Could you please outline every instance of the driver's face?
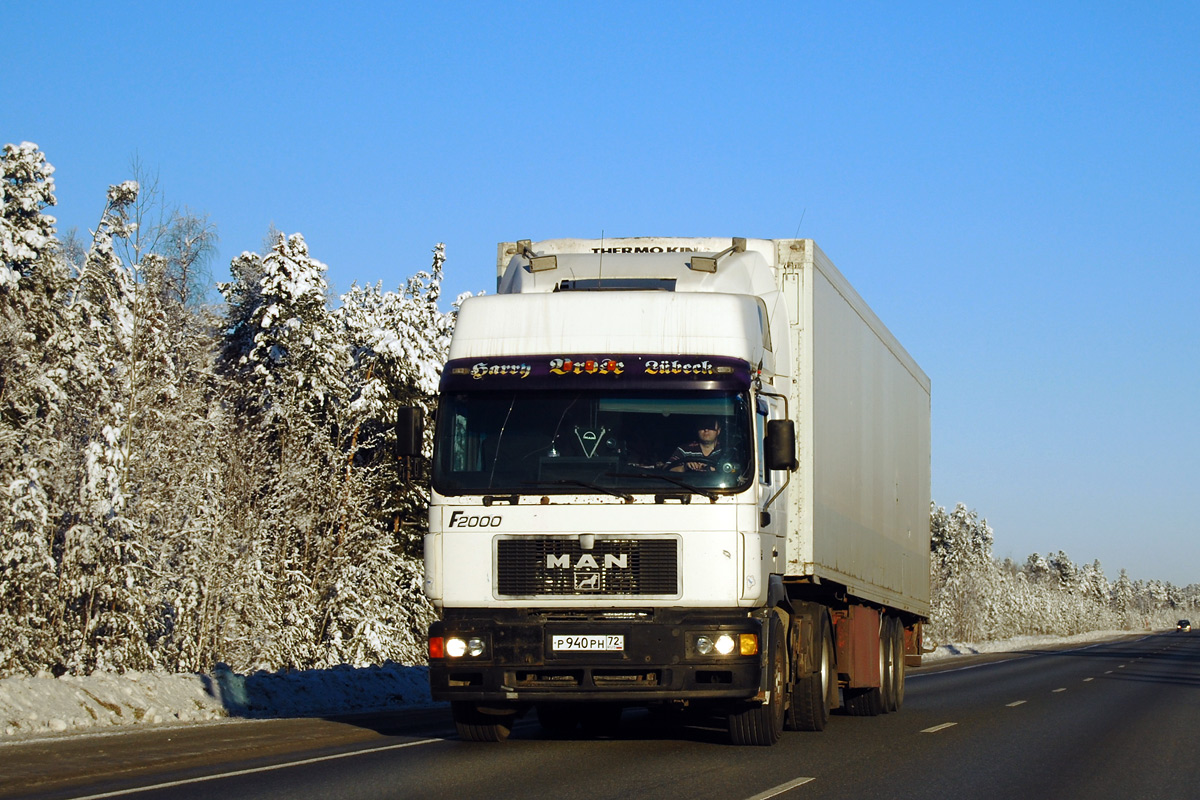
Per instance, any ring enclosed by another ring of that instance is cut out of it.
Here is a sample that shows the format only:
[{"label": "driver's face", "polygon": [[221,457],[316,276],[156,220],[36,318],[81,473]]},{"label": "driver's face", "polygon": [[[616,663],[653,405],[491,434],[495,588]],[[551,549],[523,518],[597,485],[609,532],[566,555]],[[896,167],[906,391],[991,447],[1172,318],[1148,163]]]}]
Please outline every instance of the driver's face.
[{"label": "driver's face", "polygon": [[709,422],[701,425],[698,431],[699,440],[703,443],[708,444],[716,441],[720,431],[719,425],[714,422]]}]

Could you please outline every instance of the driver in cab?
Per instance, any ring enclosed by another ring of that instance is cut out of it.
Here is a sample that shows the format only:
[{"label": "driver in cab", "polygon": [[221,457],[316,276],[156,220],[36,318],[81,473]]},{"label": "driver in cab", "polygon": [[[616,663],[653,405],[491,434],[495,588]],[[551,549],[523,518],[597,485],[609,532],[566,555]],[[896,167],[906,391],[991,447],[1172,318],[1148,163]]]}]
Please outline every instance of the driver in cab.
[{"label": "driver in cab", "polygon": [[721,429],[719,420],[715,418],[703,418],[697,424],[697,440],[678,446],[664,464],[664,469],[674,472],[715,472],[723,450],[719,442]]}]

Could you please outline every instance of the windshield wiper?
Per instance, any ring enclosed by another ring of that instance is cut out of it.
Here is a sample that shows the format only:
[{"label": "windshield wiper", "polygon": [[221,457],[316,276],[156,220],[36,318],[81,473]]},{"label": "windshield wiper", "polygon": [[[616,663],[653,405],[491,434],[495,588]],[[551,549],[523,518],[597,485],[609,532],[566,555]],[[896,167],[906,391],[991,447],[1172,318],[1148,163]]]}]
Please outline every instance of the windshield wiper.
[{"label": "windshield wiper", "polygon": [[707,498],[711,501],[715,502],[719,495],[715,492],[705,490],[673,477],[657,473],[611,472],[606,472],[605,477],[626,478],[653,478],[665,481],[671,483],[684,489],[691,493],[698,494]]},{"label": "windshield wiper", "polygon": [[620,498],[630,503],[633,499],[632,495],[586,481],[578,479],[567,478],[559,479],[536,481],[524,481],[523,485],[537,486],[542,485],[569,485],[578,486]]}]

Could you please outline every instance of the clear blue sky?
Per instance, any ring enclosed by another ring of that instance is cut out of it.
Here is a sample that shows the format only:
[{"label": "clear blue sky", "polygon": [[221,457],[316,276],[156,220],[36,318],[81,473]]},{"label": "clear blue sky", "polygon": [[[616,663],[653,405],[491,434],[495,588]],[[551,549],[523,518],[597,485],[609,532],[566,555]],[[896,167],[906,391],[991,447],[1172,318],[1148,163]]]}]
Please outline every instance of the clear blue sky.
[{"label": "clear blue sky", "polygon": [[494,289],[495,242],[523,238],[671,235],[806,236],[818,241],[930,375],[933,383],[933,494],[939,504],[967,503],[993,523],[998,557],[1064,550],[1078,563],[1100,559],[1111,580],[1125,566],[1133,577],[1200,583],[1200,422],[1200,5],[1012,2],[984,4],[644,3],[64,3],[7,3],[2,14],[0,140],[37,142],[57,169],[59,231],[95,226],[108,184],[128,179],[133,156],[156,172],[168,200],[211,215],[222,238],[217,278],[241,250],[259,250],[268,225],[304,234],[337,290],[381,280],[390,289],[427,264],[435,242],[447,243],[447,293]]}]

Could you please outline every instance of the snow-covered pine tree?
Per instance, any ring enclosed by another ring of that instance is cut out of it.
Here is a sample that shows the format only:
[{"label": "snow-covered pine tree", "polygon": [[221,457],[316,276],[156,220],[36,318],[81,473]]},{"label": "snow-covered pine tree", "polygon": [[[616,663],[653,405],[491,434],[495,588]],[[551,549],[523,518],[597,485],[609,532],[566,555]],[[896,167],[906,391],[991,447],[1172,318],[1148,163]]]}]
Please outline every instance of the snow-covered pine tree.
[{"label": "snow-covered pine tree", "polygon": [[63,512],[58,549],[61,611],[59,637],[67,669],[77,673],[100,669],[146,669],[156,664],[150,643],[155,635],[157,604],[150,533],[128,506],[134,492],[128,471],[139,455],[131,450],[131,413],[133,409],[138,288],[131,267],[116,254],[117,244],[130,234],[129,208],[137,199],[138,184],[128,181],[109,188],[107,205],[79,274],[72,281],[66,305],[71,363],[67,373],[72,386],[70,410],[61,433],[75,457],[63,465],[62,483],[75,482],[78,500]]},{"label": "snow-covered pine tree", "polygon": [[1136,625],[1134,602],[1134,586],[1125,569],[1121,569],[1117,579],[1112,586],[1111,597],[1111,605],[1118,619],[1118,624],[1122,627]]},{"label": "snow-covered pine tree", "polygon": [[237,569],[246,579],[234,605],[241,611],[234,622],[241,641],[255,643],[246,658],[261,666],[305,667],[313,657],[321,614],[319,604],[328,582],[338,531],[344,516],[341,475],[343,461],[336,448],[348,355],[345,340],[326,307],[325,265],[310,256],[302,235],[280,236],[266,257],[246,252],[230,264],[234,280],[219,287],[229,306],[218,368],[237,419],[236,446],[226,455],[243,464],[257,463],[254,471],[236,470],[246,485],[231,488],[230,498],[240,505],[228,511],[239,524],[252,523],[239,531],[243,541],[255,541],[256,560]]},{"label": "snow-covered pine tree", "polygon": [[989,637],[999,616],[994,603],[998,572],[991,554],[993,539],[992,528],[974,512],[960,502],[951,513],[935,505],[931,506],[931,637],[936,640],[976,641]]},{"label": "snow-covered pine tree", "polygon": [[267,257],[245,252],[231,263],[233,282],[218,285],[229,306],[228,327],[220,362],[225,373],[236,378],[246,395],[248,411],[264,414],[268,422],[285,407],[324,413],[343,393],[342,381],[345,371],[346,354],[327,308],[326,265],[310,256],[304,237],[299,233],[286,237],[281,236]]},{"label": "snow-covered pine tree", "polygon": [[342,447],[349,451],[348,469],[364,471],[367,507],[372,510],[376,525],[392,529],[409,553],[417,556],[427,523],[425,512],[428,504],[428,462],[424,460],[409,462],[395,457],[395,423],[400,407],[415,407],[432,419],[433,398],[449,346],[449,338],[461,296],[447,313],[438,308],[445,257],[443,243],[434,248],[431,270],[416,273],[399,292],[383,292],[380,285],[363,288],[353,285],[335,314],[348,338],[352,360],[346,384],[351,398],[345,414],[345,429],[350,435]]},{"label": "snow-covered pine tree", "polygon": [[65,400],[63,363],[66,355],[59,341],[64,322],[60,304],[68,275],[57,256],[54,218],[44,211],[55,204],[53,170],[35,144],[5,145],[0,163],[0,675],[35,671],[60,661],[51,621],[55,614],[56,577],[53,550],[57,492],[52,482],[52,466],[63,458],[63,444],[57,433]]},{"label": "snow-covered pine tree", "polygon": [[435,246],[431,271],[416,273],[399,292],[383,292],[379,285],[363,289],[352,285],[335,316],[344,329],[352,358],[346,382],[350,397],[339,418],[343,435],[339,446],[346,460],[342,514],[325,604],[326,614],[322,635],[326,663],[365,663],[372,659],[418,660],[423,656],[420,644],[433,612],[420,588],[419,546],[427,521],[427,464],[396,458],[395,418],[401,406],[415,406],[429,415],[457,306],[448,313],[438,307],[444,260],[444,245]]}]

